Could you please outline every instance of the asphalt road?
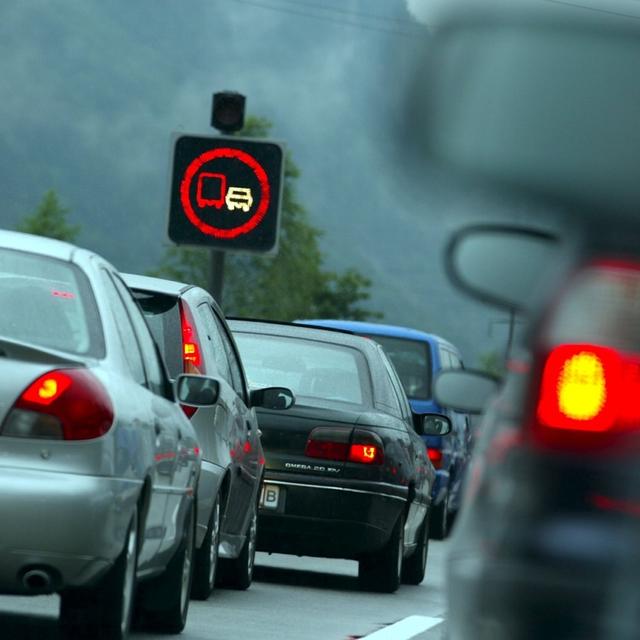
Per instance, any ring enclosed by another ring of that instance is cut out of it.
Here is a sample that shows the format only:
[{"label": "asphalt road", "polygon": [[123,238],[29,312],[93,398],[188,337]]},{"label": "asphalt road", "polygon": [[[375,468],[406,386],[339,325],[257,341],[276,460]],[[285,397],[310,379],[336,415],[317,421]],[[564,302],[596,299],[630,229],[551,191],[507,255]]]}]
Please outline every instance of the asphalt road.
[{"label": "asphalt road", "polygon": [[[443,637],[445,608],[443,567],[446,543],[430,542],[427,576],[421,586],[403,586],[393,595],[360,592],[357,585],[357,566],[355,562],[276,555],[258,554],[254,583],[247,592],[216,590],[212,598],[206,603],[192,601],[187,626],[180,638],[184,640],[351,640],[364,637],[368,640],[439,640]],[[0,597],[0,638],[8,640],[59,640],[57,625],[58,597],[51,596],[31,598]],[[135,633],[132,640],[165,640],[172,636]]]}]

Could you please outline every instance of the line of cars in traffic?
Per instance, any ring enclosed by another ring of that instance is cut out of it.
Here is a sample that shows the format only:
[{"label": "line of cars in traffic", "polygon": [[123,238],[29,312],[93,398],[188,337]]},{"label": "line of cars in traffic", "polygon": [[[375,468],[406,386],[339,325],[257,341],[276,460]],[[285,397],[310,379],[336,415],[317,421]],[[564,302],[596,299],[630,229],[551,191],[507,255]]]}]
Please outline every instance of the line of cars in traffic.
[{"label": "line of cars in traffic", "polygon": [[176,634],[185,627],[190,598],[207,599],[217,584],[243,590],[251,584],[256,550],[356,559],[363,588],[391,593],[400,583],[417,584],[424,580],[436,471],[423,438],[442,439],[451,429],[452,418],[430,406],[412,410],[397,372],[380,343],[343,330],[247,320],[227,321],[213,298],[197,286],[120,273],[97,254],[60,241],[3,230],[0,236],[0,365],[3,379],[0,424],[3,509],[12,515],[0,540],[0,593],[29,595],[59,593],[61,627],[66,637],[124,639],[132,626]]}]

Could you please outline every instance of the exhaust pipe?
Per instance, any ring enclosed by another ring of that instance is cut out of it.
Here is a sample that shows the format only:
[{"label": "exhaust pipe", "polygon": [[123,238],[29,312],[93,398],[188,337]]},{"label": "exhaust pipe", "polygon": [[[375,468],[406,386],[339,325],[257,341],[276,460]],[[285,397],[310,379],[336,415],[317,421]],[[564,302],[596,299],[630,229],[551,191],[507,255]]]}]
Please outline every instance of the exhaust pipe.
[{"label": "exhaust pipe", "polygon": [[52,577],[48,571],[44,569],[30,569],[23,574],[22,581],[24,587],[29,591],[33,593],[50,591],[53,581]]}]

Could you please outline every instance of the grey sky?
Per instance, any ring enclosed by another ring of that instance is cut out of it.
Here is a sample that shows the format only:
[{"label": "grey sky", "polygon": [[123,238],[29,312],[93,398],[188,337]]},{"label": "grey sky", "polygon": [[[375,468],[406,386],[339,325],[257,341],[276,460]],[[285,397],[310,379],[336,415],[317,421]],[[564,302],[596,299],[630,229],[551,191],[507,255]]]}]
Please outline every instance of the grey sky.
[{"label": "grey sky", "polygon": [[487,323],[501,312],[483,310],[452,291],[443,274],[441,253],[450,230],[460,224],[458,213],[477,208],[477,194],[460,191],[438,173],[409,171],[408,158],[395,142],[395,128],[406,112],[404,101],[427,31],[411,18],[404,0],[189,0],[110,0],[106,3],[83,0],[11,0],[0,4],[0,112],[3,130],[0,146],[0,174],[4,193],[1,225],[11,227],[37,204],[46,189],[55,188],[84,230],[79,242],[103,254],[124,270],[143,271],[156,264],[165,241],[169,138],[172,131],[213,133],[208,125],[211,92],[228,88],[247,94],[249,112],[274,121],[273,136],[285,142],[303,171],[298,193],[316,225],[326,231],[321,243],[330,267],[356,266],[374,280],[374,307],[385,311],[385,320],[441,333],[473,354],[491,347]]}]

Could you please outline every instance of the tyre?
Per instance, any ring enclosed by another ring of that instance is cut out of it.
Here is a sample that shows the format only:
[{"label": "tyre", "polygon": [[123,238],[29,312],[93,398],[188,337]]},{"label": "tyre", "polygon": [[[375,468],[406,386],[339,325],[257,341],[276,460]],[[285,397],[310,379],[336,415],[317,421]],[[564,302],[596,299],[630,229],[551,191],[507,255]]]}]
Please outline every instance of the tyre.
[{"label": "tyre", "polygon": [[138,552],[138,512],[135,508],[128,530],[123,551],[107,574],[94,587],[67,590],[61,594],[60,609],[60,624],[65,638],[74,639],[124,640],[128,635],[132,617],[136,584],[136,576]]},{"label": "tyre", "polygon": [[195,561],[193,581],[191,592],[191,597],[198,600],[207,600],[211,594],[215,585],[217,572],[220,528],[220,497],[218,495],[213,506],[211,516],[208,525],[207,533],[200,549],[195,552]]},{"label": "tyre", "polygon": [[226,559],[221,562],[221,582],[224,586],[239,590],[244,590],[248,589],[252,582],[256,548],[257,530],[257,509],[254,505],[249,525],[243,546],[238,558],[234,559]]},{"label": "tyre", "polygon": [[184,628],[187,618],[193,574],[194,549],[195,545],[195,510],[191,504],[186,517],[183,536],[179,547],[162,575],[141,586],[136,615],[136,627],[157,631],[163,633],[180,633]]},{"label": "tyre", "polygon": [[396,522],[389,540],[380,552],[367,556],[359,561],[358,577],[361,585],[364,589],[378,592],[391,593],[397,590],[400,584],[404,545],[404,518],[401,513]]},{"label": "tyre", "polygon": [[417,585],[421,584],[425,576],[428,552],[429,536],[429,515],[427,512],[419,530],[417,540],[417,546],[413,554],[403,561],[401,578],[403,583],[411,585]]},{"label": "tyre", "polygon": [[437,540],[442,540],[446,538],[449,530],[449,515],[448,511],[449,497],[447,492],[442,503],[432,508],[432,512],[430,520],[430,537]]}]

